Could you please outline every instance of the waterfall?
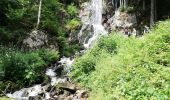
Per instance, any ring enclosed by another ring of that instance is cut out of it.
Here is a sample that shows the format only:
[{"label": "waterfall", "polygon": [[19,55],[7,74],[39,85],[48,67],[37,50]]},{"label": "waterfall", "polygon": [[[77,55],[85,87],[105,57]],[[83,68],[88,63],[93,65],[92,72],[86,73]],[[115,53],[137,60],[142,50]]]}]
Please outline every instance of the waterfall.
[{"label": "waterfall", "polygon": [[[79,37],[79,41],[82,42],[84,43],[82,43],[85,48],[87,48],[91,47],[93,43],[95,43],[96,40],[102,35],[107,35],[107,33],[102,24],[102,19],[103,5],[102,7],[103,3],[103,0],[91,0],[91,2],[90,3],[85,5],[87,7],[84,7],[84,11],[85,11],[89,12],[88,19],[87,18],[85,22],[84,16],[83,18],[82,16],[81,18],[83,25],[81,31],[80,29]],[[89,30],[89,32],[84,36],[84,35],[85,33],[83,32],[87,30]],[[84,38],[83,40],[83,35],[84,37]]]},{"label": "waterfall", "polygon": [[[102,12],[103,6],[102,8],[103,0],[91,0],[86,6],[85,11],[89,12],[89,16],[85,18],[81,17],[83,25],[78,37],[81,38],[78,40],[82,41],[83,46],[87,49],[93,45],[98,38],[102,35],[107,35],[107,32],[102,25]],[[73,57],[69,57],[69,58],[64,57],[60,59],[55,66],[51,66],[49,69],[48,67],[45,74],[51,79],[50,86],[54,86],[58,83],[63,82],[63,83],[67,81],[67,77],[59,76],[58,73],[56,73],[57,68],[63,67],[64,65],[64,69],[68,74],[70,71],[70,69],[74,61]],[[40,84],[37,85],[33,86],[34,87],[24,88],[22,89],[13,93],[9,93],[5,95],[9,97],[9,98],[13,98],[19,100],[27,100],[30,98],[28,97],[36,96],[40,94],[44,94],[43,99],[43,100],[47,100],[50,99],[50,92],[45,91],[45,89],[43,89],[48,87],[48,84],[44,86],[43,86]],[[87,35],[84,35],[84,31],[88,30],[87,26],[88,28],[89,26],[89,30],[90,30]],[[79,52],[81,53],[85,51],[83,50]],[[82,37],[82,36],[85,36],[83,40]],[[38,18],[38,19],[40,18],[40,14]],[[37,27],[39,23],[39,21],[38,20],[38,22]],[[41,6],[41,1],[40,3]]]}]

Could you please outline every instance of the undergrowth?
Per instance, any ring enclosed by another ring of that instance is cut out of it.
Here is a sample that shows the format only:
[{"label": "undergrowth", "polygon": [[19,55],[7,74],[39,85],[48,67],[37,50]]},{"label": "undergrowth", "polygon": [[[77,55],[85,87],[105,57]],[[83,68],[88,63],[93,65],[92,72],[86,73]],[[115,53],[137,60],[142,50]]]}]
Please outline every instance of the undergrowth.
[{"label": "undergrowth", "polygon": [[121,35],[116,34],[112,34],[108,37],[104,37],[98,41],[98,42],[93,48],[89,50],[81,57],[77,57],[73,66],[71,77],[76,81],[82,86],[89,90],[89,99],[94,100],[118,100],[116,99],[125,100],[167,100],[170,96],[170,33],[170,20],[163,22],[161,22],[154,27],[151,32],[140,38],[134,38],[132,37],[128,38]]}]

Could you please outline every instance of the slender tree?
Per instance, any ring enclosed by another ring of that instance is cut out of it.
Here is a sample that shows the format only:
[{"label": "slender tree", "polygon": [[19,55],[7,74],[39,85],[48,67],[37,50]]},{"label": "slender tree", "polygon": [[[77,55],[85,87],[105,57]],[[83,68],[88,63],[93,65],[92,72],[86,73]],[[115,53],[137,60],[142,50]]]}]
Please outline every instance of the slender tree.
[{"label": "slender tree", "polygon": [[124,0],[124,8],[126,8],[127,7],[126,0]]},{"label": "slender tree", "polygon": [[118,0],[115,0],[115,9],[118,9]]},{"label": "slender tree", "polygon": [[155,0],[154,3],[154,15],[155,13],[154,17],[154,21],[157,21],[157,1]]},{"label": "slender tree", "polygon": [[40,22],[41,14],[42,4],[42,0],[39,0],[39,6],[38,13],[37,22],[36,29],[38,29]]},{"label": "slender tree", "polygon": [[155,12],[154,14],[155,9],[154,11],[155,7],[154,8],[155,4],[155,0],[151,0],[151,4],[150,17],[150,25],[151,27],[154,23],[155,19]]}]

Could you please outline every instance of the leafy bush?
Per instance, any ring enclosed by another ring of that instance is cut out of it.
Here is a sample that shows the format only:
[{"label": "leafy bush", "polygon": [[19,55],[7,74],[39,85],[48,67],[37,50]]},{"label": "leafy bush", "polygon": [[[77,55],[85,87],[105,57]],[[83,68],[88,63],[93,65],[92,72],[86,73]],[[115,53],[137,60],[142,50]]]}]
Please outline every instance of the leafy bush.
[{"label": "leafy bush", "polygon": [[[77,58],[73,66],[72,74],[71,75],[73,79],[77,81],[83,86],[89,89],[90,95],[89,99],[94,100],[108,100],[119,99],[123,100],[150,99],[154,99],[165,100],[170,98],[170,57],[170,44],[169,40],[170,36],[169,31],[170,33],[170,21],[160,22],[155,28],[153,28],[151,32],[145,36],[141,38],[129,38],[119,35],[115,34],[103,39],[98,42],[97,46],[88,51],[81,58]],[[111,51],[117,51],[112,53]],[[114,49],[109,49],[112,48]]]},{"label": "leafy bush", "polygon": [[1,60],[0,64],[0,67],[4,69],[4,74],[2,79],[7,82],[11,82],[16,85],[16,86],[20,88],[20,87],[27,86],[37,83],[41,83],[46,77],[44,73],[45,70],[48,65],[49,64],[53,62],[57,62],[55,61],[58,60],[59,56],[57,51],[50,50],[44,49],[35,51],[23,52],[20,51],[15,49],[10,49],[2,48],[0,49],[4,49],[2,53],[1,51],[1,55],[0,60]]},{"label": "leafy bush", "polygon": [[104,49],[109,52],[111,53],[115,51],[117,49],[115,49],[117,45],[113,38],[107,37],[109,38],[103,38],[98,42],[98,46],[99,48]]},{"label": "leafy bush", "polygon": [[70,4],[69,6],[68,4],[67,10],[68,14],[72,17],[74,17],[78,12],[78,10],[76,6],[73,5],[75,4]]}]

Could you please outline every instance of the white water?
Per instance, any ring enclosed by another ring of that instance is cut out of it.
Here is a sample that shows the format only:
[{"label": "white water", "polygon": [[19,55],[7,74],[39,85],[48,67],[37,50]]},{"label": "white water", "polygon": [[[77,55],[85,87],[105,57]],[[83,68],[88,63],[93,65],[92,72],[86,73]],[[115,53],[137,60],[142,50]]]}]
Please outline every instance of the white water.
[{"label": "white water", "polygon": [[35,96],[43,92],[42,89],[44,88],[40,85],[35,85],[35,86],[28,88],[24,88],[20,90],[15,92],[12,94],[10,93],[6,94],[9,98],[13,98],[19,100],[29,100],[27,99],[31,96]]},{"label": "white water", "polygon": [[[82,38],[81,39],[80,36],[81,38],[83,34],[83,32],[89,24],[90,28],[91,28],[89,33],[88,36],[85,37],[83,44],[85,48],[88,48],[92,46],[98,38],[102,35],[107,35],[107,31],[104,28],[102,24],[102,13],[103,8],[102,3],[103,5],[103,0],[92,0],[89,5],[85,5],[86,7],[84,9],[85,12],[90,12],[88,20],[86,17],[86,19],[82,17],[81,22],[82,20],[83,25],[81,30],[80,31],[79,36],[79,40],[81,41]],[[90,38],[87,37],[91,36],[90,37]],[[84,15],[83,13],[82,15]]]},{"label": "white water", "polygon": [[[16,99],[17,100],[27,100],[30,98],[28,97],[33,97],[38,95],[42,93],[46,94],[45,95],[44,100],[46,100],[50,98],[50,93],[47,92],[43,89],[47,86],[41,86],[40,84],[29,88],[24,88],[20,90],[13,93],[10,93],[6,94],[7,97]],[[59,83],[63,83],[67,81],[67,78],[66,77],[62,78],[56,76],[57,74],[54,69],[50,68],[47,69],[45,74],[50,77],[51,81],[50,83],[52,87],[53,86]],[[74,60],[74,59],[64,57],[62,58],[61,58],[59,62],[57,62],[64,66],[66,72],[70,72],[69,71]]]},{"label": "white water", "polygon": [[70,57],[69,58],[65,57],[61,58],[61,60],[59,62],[63,65],[65,66],[64,69],[67,73],[70,73],[70,69],[74,61],[74,59]]},{"label": "white water", "polygon": [[[90,17],[86,19],[87,21],[82,20],[83,24],[82,29],[80,31],[79,36],[83,35],[83,30],[85,30],[86,25],[89,25],[94,28],[92,30],[91,28],[90,38],[86,38],[83,44],[85,48],[88,48],[92,46],[98,38],[102,35],[107,35],[107,33],[102,25],[102,2],[104,1],[100,0],[92,0],[89,4],[87,8],[84,9],[86,10],[90,10],[91,14],[91,16],[88,16]],[[19,100],[29,100],[27,99],[31,96],[36,96],[42,93],[45,93],[44,100],[46,100],[50,98],[50,93],[44,90],[45,86],[42,87],[41,85],[35,85],[35,86],[28,88],[24,88],[20,90],[13,93],[9,93],[6,95],[10,98],[13,98]],[[56,76],[57,74],[53,68],[48,68],[45,74],[50,77],[51,81],[50,83],[53,87],[56,83],[68,81],[67,80],[66,78],[61,78]],[[59,62],[63,67],[64,64],[64,69],[68,74],[70,71],[70,69],[74,61],[75,60],[70,57],[68,58],[64,57],[62,58],[61,58]],[[88,35],[87,37],[89,37]]]}]

